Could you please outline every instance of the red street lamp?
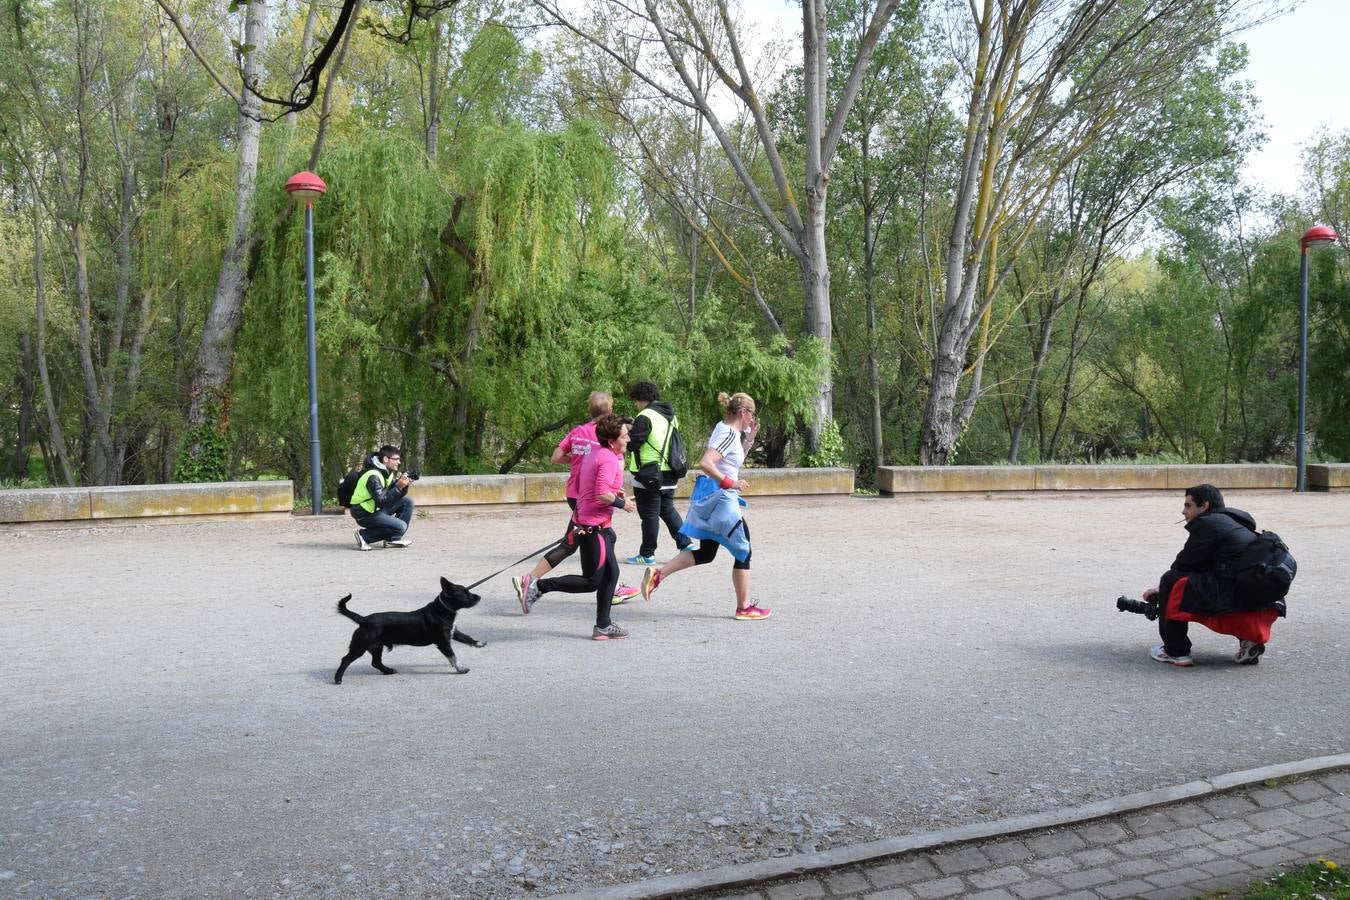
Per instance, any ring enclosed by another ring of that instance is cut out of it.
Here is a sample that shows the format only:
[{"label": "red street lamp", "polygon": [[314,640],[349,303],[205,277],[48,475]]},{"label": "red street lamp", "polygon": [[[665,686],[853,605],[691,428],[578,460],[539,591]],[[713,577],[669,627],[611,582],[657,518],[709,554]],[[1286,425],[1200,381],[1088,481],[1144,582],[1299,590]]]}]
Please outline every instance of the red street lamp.
[{"label": "red street lamp", "polygon": [[284,186],[287,193],[298,203],[304,203],[305,217],[304,231],[305,241],[307,317],[307,337],[310,419],[312,515],[320,515],[322,506],[318,420],[317,371],[315,329],[314,274],[313,249],[313,202],[327,192],[327,186],[320,177],[309,171],[301,171],[289,179]]},{"label": "red street lamp", "polygon": [[1307,324],[1308,316],[1308,249],[1327,246],[1337,241],[1338,235],[1332,226],[1318,225],[1308,229],[1301,238],[1300,285],[1300,330],[1299,345],[1300,353],[1299,366],[1296,453],[1296,492],[1306,492],[1305,444],[1306,440],[1306,393],[1308,346]]}]

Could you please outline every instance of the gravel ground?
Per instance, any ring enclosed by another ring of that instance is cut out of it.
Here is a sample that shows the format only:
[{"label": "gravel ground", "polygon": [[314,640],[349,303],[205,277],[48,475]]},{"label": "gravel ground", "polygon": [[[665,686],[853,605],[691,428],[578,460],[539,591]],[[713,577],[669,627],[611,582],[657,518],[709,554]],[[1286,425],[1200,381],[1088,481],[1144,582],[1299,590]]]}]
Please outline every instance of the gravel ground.
[{"label": "gravel ground", "polygon": [[[506,574],[482,586],[483,603],[460,620],[487,648],[456,648],[471,673],[455,677],[433,648],[397,648],[385,657],[401,674],[386,678],[359,660],[338,687],[330,679],[353,627],[333,607],[347,591],[357,612],[416,608],[434,597],[438,574],[467,584],[548,540],[566,520],[562,505],[436,511],[415,521],[411,549],[354,553],[351,521],[337,518],[0,532],[8,570],[0,604],[7,655],[0,700],[0,895],[507,897],[556,893],[1070,805],[1256,766],[1346,751],[1350,680],[1343,559],[1350,544],[1350,495],[1233,492],[1228,499],[1286,537],[1301,565],[1290,608],[1259,668],[1233,666],[1234,640],[1194,628],[1196,669],[1178,670],[1148,660],[1152,623],[1114,611],[1116,595],[1138,596],[1181,546],[1179,493],[897,498],[752,499],[755,598],[775,611],[767,622],[734,622],[728,559],[672,577],[652,600],[615,609],[631,640],[590,642],[593,606],[583,598],[551,595],[522,617]],[[636,551],[636,518],[619,516],[620,553]]]}]

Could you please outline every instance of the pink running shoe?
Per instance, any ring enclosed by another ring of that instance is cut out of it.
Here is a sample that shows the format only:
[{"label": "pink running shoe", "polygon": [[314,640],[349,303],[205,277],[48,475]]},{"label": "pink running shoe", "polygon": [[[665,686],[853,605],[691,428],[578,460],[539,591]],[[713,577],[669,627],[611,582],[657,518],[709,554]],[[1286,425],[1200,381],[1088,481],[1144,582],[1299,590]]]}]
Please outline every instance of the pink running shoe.
[{"label": "pink running shoe", "polygon": [[735,615],[735,619],[740,620],[756,620],[768,618],[771,614],[770,608],[761,608],[753,604],[746,607],[737,609]]},{"label": "pink running shoe", "polygon": [[616,587],[613,596],[612,605],[620,605],[639,594],[639,589],[634,586],[621,584]]},{"label": "pink running shoe", "polygon": [[651,595],[659,585],[661,580],[661,574],[659,568],[648,566],[644,572],[641,582],[640,591],[641,595],[644,600],[649,600]]}]

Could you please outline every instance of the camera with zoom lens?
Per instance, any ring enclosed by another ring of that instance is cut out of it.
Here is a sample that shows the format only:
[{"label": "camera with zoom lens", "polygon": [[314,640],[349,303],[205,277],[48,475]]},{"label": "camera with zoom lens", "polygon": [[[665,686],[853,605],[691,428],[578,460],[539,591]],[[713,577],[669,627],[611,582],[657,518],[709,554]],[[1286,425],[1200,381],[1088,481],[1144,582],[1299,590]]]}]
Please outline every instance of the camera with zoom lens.
[{"label": "camera with zoom lens", "polygon": [[1145,616],[1150,622],[1160,618],[1160,609],[1156,597],[1148,601],[1132,599],[1121,595],[1116,602],[1117,610],[1123,612],[1129,612]]},{"label": "camera with zoom lens", "polygon": [[415,469],[410,469],[403,472],[411,481],[417,481],[420,477],[420,472]]}]

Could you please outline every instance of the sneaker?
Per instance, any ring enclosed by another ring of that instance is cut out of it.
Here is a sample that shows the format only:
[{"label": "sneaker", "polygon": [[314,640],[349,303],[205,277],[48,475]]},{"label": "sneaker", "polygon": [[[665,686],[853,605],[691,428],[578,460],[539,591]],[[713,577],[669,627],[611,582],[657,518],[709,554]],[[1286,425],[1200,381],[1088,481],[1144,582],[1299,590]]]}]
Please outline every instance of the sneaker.
[{"label": "sneaker", "polygon": [[592,639],[596,641],[601,641],[623,639],[628,637],[628,632],[616,624],[612,623],[604,628],[597,626],[593,627]]},{"label": "sneaker", "polygon": [[735,619],[740,620],[756,620],[768,618],[771,614],[770,608],[761,608],[752,603],[746,607],[737,609],[735,615]]},{"label": "sneaker", "polygon": [[640,585],[639,591],[644,600],[650,600],[651,595],[659,585],[661,580],[660,570],[650,565],[644,572]]},{"label": "sneaker", "polygon": [[386,547],[405,548],[409,546],[412,543],[410,539],[404,538],[398,538],[400,539],[386,540],[384,543]]},{"label": "sneaker", "polygon": [[653,566],[657,563],[654,556],[644,556],[639,554],[628,557],[625,561],[627,564]]},{"label": "sneaker", "polygon": [[1164,645],[1160,644],[1152,647],[1150,651],[1151,658],[1157,661],[1174,665],[1180,667],[1192,667],[1194,664],[1191,656],[1187,655],[1181,656],[1172,656],[1166,653]]},{"label": "sneaker", "polygon": [[518,600],[523,599],[522,576],[512,576],[511,580],[513,588],[517,595]]},{"label": "sneaker", "polygon": [[1265,644],[1253,641],[1240,640],[1238,650],[1235,656],[1235,662],[1240,665],[1259,665],[1260,657],[1265,652]]},{"label": "sneaker", "polygon": [[635,596],[639,595],[639,588],[629,585],[620,584],[615,589],[612,600],[612,605],[620,605]]},{"label": "sneaker", "polygon": [[357,544],[356,549],[359,551],[368,551],[372,550],[372,546],[365,541],[362,533],[362,529],[358,528],[355,532],[356,544]]},{"label": "sneaker", "polygon": [[513,580],[517,585],[521,607],[524,614],[529,614],[534,603],[538,600],[539,592],[536,578],[528,573]]}]

